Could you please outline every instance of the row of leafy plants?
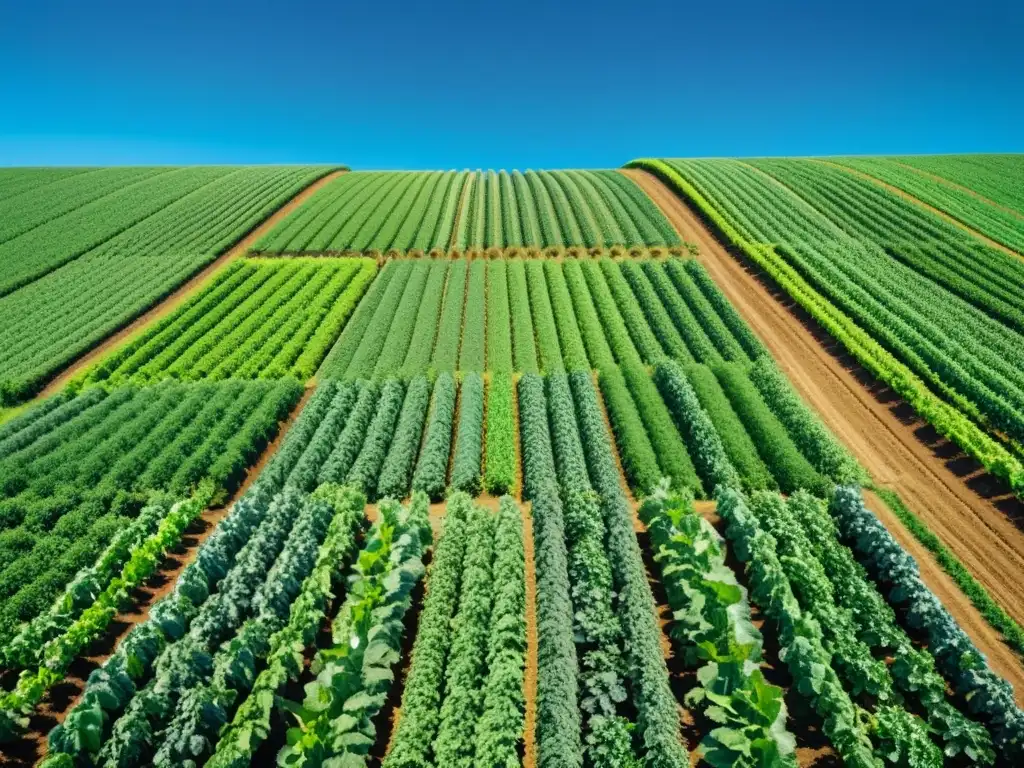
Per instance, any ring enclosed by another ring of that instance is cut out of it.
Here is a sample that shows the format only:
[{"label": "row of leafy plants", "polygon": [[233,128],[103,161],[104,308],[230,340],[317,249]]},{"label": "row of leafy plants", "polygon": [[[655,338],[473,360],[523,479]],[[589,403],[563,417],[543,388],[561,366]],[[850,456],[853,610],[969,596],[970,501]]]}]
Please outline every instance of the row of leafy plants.
[{"label": "row of leafy plants", "polygon": [[[414,590],[424,574],[423,559],[432,542],[426,496],[417,493],[406,508],[391,499],[381,503],[377,519],[367,534],[357,558],[346,572],[324,559],[307,581],[317,598],[304,611],[293,607],[288,625],[273,639],[265,668],[251,681],[232,718],[222,730],[208,765],[222,768],[247,766],[278,724],[274,714],[281,710],[293,724],[279,759],[284,765],[325,765],[348,756],[365,755],[376,740],[375,720],[393,683]],[[288,682],[297,680],[305,669],[302,649],[311,647],[325,618],[327,602],[343,585],[344,599],[332,624],[330,643],[318,649],[311,666],[315,679],[305,685],[305,699],[299,703],[283,695]]]},{"label": "row of leafy plants", "polygon": [[472,766],[518,764],[524,723],[525,605],[525,556],[519,507],[510,497],[502,497],[496,516],[475,505],[467,495],[458,491],[449,497],[444,533],[429,575],[426,597],[401,704],[402,715],[383,763],[388,768],[429,765]]},{"label": "row of leafy plants", "polygon": [[661,581],[673,612],[670,632],[685,666],[696,671],[698,686],[687,694],[686,705],[702,714],[715,726],[703,736],[699,749],[704,760],[712,766],[795,766],[795,738],[786,729],[787,712],[782,689],[767,682],[761,667],[764,661],[762,635],[752,622],[747,593],[725,561],[725,544],[709,522],[697,515],[688,495],[671,493],[663,485],[644,501],[638,512],[649,534],[654,557],[661,574]]}]

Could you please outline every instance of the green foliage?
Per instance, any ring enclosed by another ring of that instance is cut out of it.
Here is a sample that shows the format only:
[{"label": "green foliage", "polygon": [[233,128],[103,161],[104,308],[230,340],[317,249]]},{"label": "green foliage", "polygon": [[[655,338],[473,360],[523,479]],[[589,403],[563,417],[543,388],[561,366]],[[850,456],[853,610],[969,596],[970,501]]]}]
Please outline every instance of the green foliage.
[{"label": "green foliage", "polygon": [[450,485],[454,490],[466,492],[474,496],[481,491],[481,473],[483,454],[483,438],[485,403],[485,391],[483,380],[479,373],[468,373],[463,380],[460,389],[458,425],[455,442]]},{"label": "green foliage", "polygon": [[1018,653],[1024,654],[1024,630],[996,601],[990,594],[973,576],[964,565],[918,517],[904,505],[899,496],[890,490],[874,487],[873,491],[879,496],[922,545],[934,555],[936,560],[992,626],[1002,633],[1004,641]]},{"label": "green foliage", "polygon": [[415,265],[400,299],[396,314],[389,321],[389,327],[380,354],[372,370],[373,378],[380,379],[397,375],[404,363],[414,331],[424,293],[434,265],[426,260]]},{"label": "green foliage", "polygon": [[455,373],[463,328],[463,317],[468,269],[468,262],[464,260],[455,260],[449,269],[448,280],[446,284],[440,324],[438,329],[431,365],[436,371]]},{"label": "green foliage", "polygon": [[691,365],[683,370],[701,405],[713,424],[729,459],[740,475],[744,488],[749,489],[777,488],[776,481],[760,457],[754,441],[748,432],[745,423],[737,413],[712,370],[703,365]]},{"label": "green foliage", "polygon": [[31,660],[39,666],[23,670],[14,689],[0,697],[0,743],[14,740],[28,725],[29,716],[47,691],[64,679],[73,661],[101,636],[121,609],[131,603],[131,594],[155,572],[168,551],[179,544],[186,529],[204,510],[212,495],[212,486],[206,485],[191,499],[174,505],[160,521],[155,531],[132,548],[119,573],[110,578],[105,587],[79,615],[75,620],[65,627],[59,628]]},{"label": "green foliage", "polygon": [[484,486],[488,493],[498,496],[510,492],[516,484],[517,464],[515,426],[515,390],[511,375],[492,373],[487,389],[486,440]]},{"label": "green foliage", "polygon": [[777,554],[777,544],[774,538],[762,529],[738,492],[724,486],[717,494],[718,512],[727,522],[726,535],[740,561],[746,564],[752,600],[764,613],[775,629],[781,649],[780,656],[792,676],[795,690],[808,699],[815,712],[822,718],[824,732],[846,765],[880,768],[882,762],[875,757],[861,711],[849,697],[831,666],[831,657],[823,643],[821,627],[815,619],[802,612]]},{"label": "green foliage", "polygon": [[515,370],[524,373],[537,373],[539,369],[537,358],[536,343],[530,309],[530,303],[524,262],[519,259],[508,260],[508,288]]},{"label": "green foliage", "polygon": [[714,369],[714,373],[747,431],[753,440],[763,460],[784,493],[792,493],[803,488],[823,494],[827,491],[827,483],[800,452],[781,423],[768,408],[758,392],[747,376],[745,369],[735,364],[721,364]]},{"label": "green foliage", "polygon": [[[364,755],[374,736],[373,718],[381,707],[394,677],[393,667],[399,659],[404,617],[411,604],[411,593],[424,571],[421,558],[431,539],[426,498],[420,494],[404,509],[389,501],[380,506],[380,517],[369,532],[364,547],[349,572],[347,595],[332,628],[332,645],[318,652],[312,665],[317,679],[307,684],[304,704],[279,700],[298,722],[278,759],[284,765],[319,765],[340,754]],[[313,574],[304,582],[303,593],[317,584],[320,588],[308,609],[300,610],[301,596],[293,607],[287,627],[271,641],[276,647],[230,724],[224,728],[208,765],[218,768],[240,768],[250,764],[259,745],[269,737],[275,694],[279,695],[287,682],[296,679],[303,670],[301,648],[310,643],[323,620],[331,578],[316,579],[324,566],[338,573],[337,560],[324,562],[325,546]]]},{"label": "green foliage", "polygon": [[577,701],[579,690],[577,658],[573,637],[573,612],[568,574],[565,527],[550,436],[543,380],[537,374],[526,374],[519,381],[520,426],[524,474],[524,496],[531,501],[537,581],[538,669],[537,729],[538,764],[544,768],[582,768],[581,717]]},{"label": "green foliage", "polygon": [[565,370],[558,337],[557,326],[553,312],[544,271],[544,263],[540,261],[526,261],[525,268],[529,292],[529,298],[540,363],[540,368],[543,374]]},{"label": "green foliage", "polygon": [[358,305],[349,322],[321,365],[320,372],[323,376],[338,378],[343,377],[354,357],[363,337],[372,321],[385,293],[393,278],[401,268],[398,261],[390,261],[381,269]]},{"label": "green foliage", "polygon": [[795,765],[795,739],[786,729],[787,714],[781,689],[766,682],[758,664],[762,661],[760,632],[753,625],[746,592],[726,564],[723,542],[711,526],[696,514],[689,497],[667,494],[664,488],[644,502],[638,513],[647,527],[673,614],[672,635],[681,648],[687,665],[699,668],[697,676],[701,686],[687,694],[687,704],[703,711],[717,725],[701,742],[701,754],[710,765],[732,766]]},{"label": "green foliage", "polygon": [[487,671],[481,713],[476,723],[474,768],[512,767],[519,764],[519,754],[525,715],[524,679],[526,644],[525,605],[525,556],[522,523],[518,506],[509,496],[501,497],[495,523],[493,578],[495,586],[485,664]]},{"label": "green foliage", "polygon": [[102,389],[90,389],[8,435],[0,444],[0,521],[0,552],[5,566],[0,573],[0,645],[16,635],[20,624],[44,614],[82,570],[94,565],[118,530],[130,525],[154,489],[170,491],[179,497],[188,495],[205,479],[219,498],[234,491],[244,478],[245,471],[275,435],[279,424],[299,399],[302,387],[292,379],[275,382],[182,383],[168,381],[151,388],[124,387],[108,394]]},{"label": "green foliage", "polygon": [[662,269],[681,298],[719,354],[727,360],[742,361],[748,357],[746,352],[723,321],[717,310],[698,286],[689,270],[685,268],[686,261],[679,259],[669,259],[662,266],[653,261],[648,263],[654,281],[653,274]]},{"label": "green foliage", "polygon": [[[653,332],[665,353],[684,363],[695,361],[693,355],[674,323],[667,309],[645,272],[638,263],[631,260],[625,260],[618,263],[621,273],[632,289],[636,302],[641,308]],[[652,362],[657,358],[648,358]]]},{"label": "green foliage", "polygon": [[[917,650],[903,630],[896,624],[896,615],[849,550],[839,542],[836,525],[829,515],[824,501],[801,492],[788,499],[787,507],[806,535],[807,546],[822,565],[835,591],[837,604],[849,608],[856,626],[857,637],[872,648],[894,658],[890,669],[896,688],[911,701],[918,701],[932,731],[940,737],[944,755],[948,757],[963,755],[976,764],[991,764],[994,760],[990,734],[983,726],[968,719],[947,700],[947,682],[936,672],[934,659],[927,650]],[[894,744],[901,753],[909,751]]]},{"label": "green foliage", "polygon": [[373,419],[370,424],[358,456],[347,473],[346,484],[357,488],[371,499],[376,499],[377,483],[389,449],[396,439],[395,430],[403,404],[405,389],[400,380],[390,379],[381,388],[380,396]]},{"label": "green foliage", "polygon": [[411,381],[407,390],[398,423],[377,483],[377,492],[380,498],[404,498],[410,489],[413,470],[421,444],[424,427],[430,402],[431,388],[430,383],[426,377],[418,376]]},{"label": "green foliage", "polygon": [[275,378],[288,374],[304,380],[312,375],[376,273],[376,265],[366,259],[337,262],[308,259],[273,259],[236,262],[206,289],[133,342],[118,350],[86,375],[85,381],[142,382],[171,377],[180,379]]},{"label": "green foliage", "polygon": [[564,279],[572,298],[572,304],[589,360],[593,368],[602,371],[614,365],[615,361],[605,335],[581,267],[577,260],[566,260],[562,265]]},{"label": "green foliage", "polygon": [[[1017,492],[1024,488],[1024,465],[985,430],[990,419],[1012,432],[1012,417],[997,392],[1009,393],[1006,384],[1020,352],[1019,340],[1012,342],[969,307],[943,291],[933,295],[930,281],[912,278],[907,272],[893,272],[893,259],[876,245],[849,237],[827,217],[817,214],[782,185],[765,185],[763,173],[732,164],[717,165],[686,162],[636,161],[663,178],[707,217],[722,236],[762,269],[872,374],[887,384],[941,434],[951,440]],[[764,198],[749,213],[737,208],[706,180],[710,178],[724,187],[758,184],[774,210],[770,218],[763,215]],[[783,241],[791,227],[801,226],[818,233],[815,241],[803,240],[797,245],[766,245]],[[916,296],[913,318],[906,311],[906,296]],[[983,383],[992,376],[1001,379],[994,388]],[[985,358],[983,367],[967,358],[977,355]],[[985,344],[976,343],[979,333],[987,339]],[[889,291],[897,291],[890,302],[885,299]]]},{"label": "green foliage", "polygon": [[665,353],[626,279],[623,275],[619,263],[604,257],[599,263],[608,286],[613,296],[619,312],[640,355],[645,363],[654,365]]},{"label": "green foliage", "polygon": [[678,430],[674,426],[672,417],[650,376],[644,368],[622,366],[622,373],[627,385],[632,393],[634,401],[655,452],[662,474],[669,477],[673,488],[679,489],[688,488],[695,494],[703,495],[702,485]]},{"label": "green foliage", "polygon": [[399,374],[405,379],[425,373],[430,363],[438,327],[449,264],[448,260],[439,260],[431,263],[430,271],[415,318],[413,334],[408,346],[404,362]]},{"label": "green foliage", "polygon": [[[399,307],[407,285],[415,273],[421,280],[425,275],[425,264],[411,261],[398,261],[393,268],[395,273],[384,292],[369,324],[364,333],[344,374],[344,378],[351,380],[372,377],[377,363],[380,359],[393,322],[399,314]],[[388,365],[394,365],[393,360]]]},{"label": "green foliage", "polygon": [[662,477],[653,446],[622,373],[616,366],[600,371],[598,380],[624,471],[632,489],[640,496],[646,496],[656,488]]},{"label": "green foliage", "polygon": [[566,370],[589,370],[590,366],[582,338],[577,324],[572,302],[563,272],[561,263],[549,260],[544,262],[550,298],[559,339],[563,364]]},{"label": "green foliage", "polygon": [[610,439],[600,413],[600,405],[591,378],[583,373],[571,373],[570,377],[582,445],[591,482],[601,501],[601,510],[607,532],[606,546],[618,599],[617,615],[623,633],[628,676],[637,715],[636,724],[637,738],[643,746],[645,764],[678,768],[689,765],[688,756],[680,741],[680,725],[677,703],[670,687],[668,672],[661,650],[661,633],[656,621],[656,610],[639,546],[633,528],[633,515],[621,486]]},{"label": "green foliage", "polygon": [[1012,763],[1020,761],[1024,743],[1024,715],[1016,706],[1010,685],[993,672],[967,635],[920,578],[917,565],[865,506],[859,489],[855,487],[838,487],[829,508],[844,542],[848,542],[860,562],[876,582],[887,591],[888,600],[902,612],[910,626],[924,634],[940,671],[956,691],[968,701],[971,714],[989,727],[998,758]]},{"label": "green foliage", "polygon": [[828,430],[817,416],[800,398],[772,359],[766,356],[755,362],[749,371],[749,377],[772,412],[786,428],[790,436],[801,452],[821,474],[837,483],[852,483],[863,479],[866,474],[853,457]]},{"label": "green foliage", "polygon": [[487,305],[486,309],[487,321],[487,369],[493,373],[508,374],[513,373],[512,327],[509,304],[509,290],[507,281],[508,263],[505,259],[497,259],[487,262]]},{"label": "green foliage", "polygon": [[473,507],[470,516],[466,551],[461,581],[458,608],[455,616],[445,672],[444,694],[437,734],[433,747],[434,759],[437,764],[470,768],[474,762],[476,725],[482,709],[489,627],[494,583],[492,574],[495,534],[493,518],[481,508]]},{"label": "green foliage", "polygon": [[740,485],[740,477],[723,444],[723,440],[687,378],[681,366],[673,361],[664,359],[655,367],[654,380],[683,439],[705,489],[713,494],[720,487],[736,487]]},{"label": "green foliage", "polygon": [[472,260],[469,267],[468,289],[464,317],[462,323],[462,342],[459,361],[459,369],[463,371],[481,372],[485,369],[486,301],[486,272],[487,262],[483,260]]},{"label": "green foliage", "polygon": [[[0,405],[10,405],[34,394],[59,371],[181,285],[307,185],[331,170],[327,167],[278,167],[169,169],[140,184],[127,185],[105,199],[113,207],[105,208],[97,201],[73,210],[0,245],[4,253],[5,274],[17,280],[10,270],[17,265],[21,275],[34,274],[36,279],[0,299],[0,341],[6,353],[0,367]],[[45,205],[60,205],[60,196],[46,195]]]},{"label": "green foliage", "polygon": [[471,532],[472,503],[468,496],[454,493],[448,503],[444,532],[438,545],[428,575],[428,591],[419,620],[419,626],[412,654],[413,661],[406,677],[401,707],[402,717],[392,737],[391,749],[383,764],[387,768],[427,765],[441,721],[440,711],[444,682],[444,672],[449,653],[451,623],[459,601],[460,584]]},{"label": "green foliage", "polygon": [[412,486],[414,490],[425,492],[434,502],[443,498],[445,492],[457,393],[455,381],[449,373],[442,373],[437,378],[434,384],[432,400],[426,435],[413,477]]},{"label": "green foliage", "polygon": [[630,333],[625,323],[598,263],[588,260],[581,265],[598,315],[608,342],[617,362],[621,365],[634,365],[639,366],[643,364],[639,354],[630,337]]},{"label": "green foliage", "polygon": [[366,437],[374,418],[380,393],[380,387],[374,382],[362,380],[356,383],[359,394],[345,425],[331,451],[321,466],[317,475],[319,483],[339,483],[345,479],[359,455]]},{"label": "green foliage", "polygon": [[573,399],[567,376],[561,374],[548,377],[548,406],[554,455],[561,492],[568,551],[568,571],[574,615],[576,652],[579,663],[580,705],[584,712],[584,734],[587,745],[585,756],[587,763],[599,762],[597,755],[622,750],[607,740],[618,740],[621,728],[609,727],[595,729],[593,719],[629,722],[618,713],[627,696],[622,630],[614,611],[612,569],[605,547],[606,532],[598,497],[591,488],[583,449],[576,422]]},{"label": "green foliage", "polygon": [[707,364],[719,362],[724,354],[732,354],[732,350],[728,348],[719,351],[703,329],[693,312],[673,285],[666,271],[665,263],[654,259],[646,259],[639,263],[643,272],[656,296],[655,300],[667,312],[686,346],[686,353],[682,355],[674,355],[678,358],[688,359]]}]

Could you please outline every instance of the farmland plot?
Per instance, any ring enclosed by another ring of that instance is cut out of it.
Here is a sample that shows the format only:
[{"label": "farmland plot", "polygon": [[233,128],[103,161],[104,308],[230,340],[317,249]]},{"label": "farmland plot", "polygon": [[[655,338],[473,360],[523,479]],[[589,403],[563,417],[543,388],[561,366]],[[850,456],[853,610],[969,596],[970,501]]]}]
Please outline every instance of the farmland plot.
[{"label": "farmland plot", "polygon": [[[891,196],[896,224],[881,212],[873,218],[854,208],[885,190],[860,188],[871,183],[819,164],[788,165],[758,161],[764,171],[733,161],[642,161],[693,200],[754,261],[763,267],[865,366],[911,404],[920,415],[1018,493],[1024,488],[1024,465],[1020,460],[1022,398],[1019,360],[1024,344],[1008,306],[996,272],[1006,265],[975,258],[970,262],[973,275],[957,277],[943,265],[944,253],[963,253],[965,246],[959,241],[925,241],[925,245],[878,245],[876,233],[888,227],[897,235],[906,225],[897,222],[902,214],[910,221],[927,213]],[[821,186],[821,178],[836,180],[835,190],[826,192]],[[900,258],[915,259],[921,253],[924,266],[911,266]],[[964,298],[969,292],[980,297],[978,306]],[[774,180],[770,173],[800,193]]]},{"label": "farmland plot", "polygon": [[84,381],[143,382],[169,377],[181,379],[272,378],[289,375],[304,381],[316,370],[376,273],[376,265],[370,260],[280,260],[236,261],[196,296],[135,341],[120,348],[91,371]]},{"label": "farmland plot", "polygon": [[593,248],[613,248],[678,247],[682,243],[656,207],[631,181],[612,171],[467,172],[353,172],[337,179],[256,244],[254,250],[261,253],[331,253],[480,252],[486,250],[532,250],[569,248],[571,252]]},{"label": "farmland plot", "polygon": [[[159,301],[307,186],[328,172],[329,168],[303,167],[276,168],[242,168],[219,176],[118,233],[108,233],[108,239],[61,266],[0,299],[0,403],[9,404],[31,396],[63,367]],[[90,218],[89,225],[100,226],[97,219]]]}]

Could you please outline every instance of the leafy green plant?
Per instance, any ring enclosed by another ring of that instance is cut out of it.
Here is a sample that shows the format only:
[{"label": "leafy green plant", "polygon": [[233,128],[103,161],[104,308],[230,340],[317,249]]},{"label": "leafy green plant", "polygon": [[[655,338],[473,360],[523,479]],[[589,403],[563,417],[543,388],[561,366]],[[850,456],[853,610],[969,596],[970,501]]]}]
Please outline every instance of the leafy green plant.
[{"label": "leafy green plant", "polygon": [[786,729],[786,712],[781,689],[766,682],[758,664],[762,661],[760,632],[752,624],[747,595],[725,563],[724,544],[712,527],[695,513],[689,497],[668,493],[664,486],[642,504],[638,514],[647,526],[673,614],[672,636],[680,643],[685,661],[697,669],[700,686],[688,695],[687,703],[702,710],[717,725],[701,742],[701,754],[710,765],[725,766],[795,765],[795,739]]},{"label": "leafy green plant", "polygon": [[515,411],[515,390],[512,377],[508,374],[492,373],[487,389],[486,438],[484,481],[483,486],[491,495],[501,495],[512,491],[516,483],[517,465]]}]

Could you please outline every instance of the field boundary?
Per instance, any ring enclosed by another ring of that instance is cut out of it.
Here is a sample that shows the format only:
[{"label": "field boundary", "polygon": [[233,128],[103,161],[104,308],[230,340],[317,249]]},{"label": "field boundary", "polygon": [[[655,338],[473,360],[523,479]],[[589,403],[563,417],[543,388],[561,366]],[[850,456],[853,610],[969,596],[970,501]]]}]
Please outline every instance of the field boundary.
[{"label": "field boundary", "polygon": [[1016,251],[989,237],[948,213],[918,198],[902,189],[863,171],[834,163],[824,159],[812,158],[813,162],[833,168],[870,182],[918,207],[927,211],[948,223],[969,234],[989,247],[1000,251],[1019,260],[1024,260],[1024,256]]},{"label": "field boundary", "polygon": [[306,187],[268,217],[254,227],[233,246],[224,252],[165,297],[71,363],[45,386],[36,397],[29,400],[29,404],[53,395],[86,369],[122,344],[130,342],[149,329],[151,325],[172,313],[186,301],[205,287],[232,262],[244,256],[249,247],[289,215],[319,189],[347,170],[340,169],[328,173]]},{"label": "field boundary", "polygon": [[466,260],[483,259],[487,260],[516,258],[546,260],[561,260],[567,258],[579,259],[609,257],[614,259],[625,258],[661,258],[687,255],[688,249],[685,245],[620,245],[593,247],[579,245],[539,247],[535,246],[519,246],[459,249],[453,246],[447,250],[433,249],[428,252],[416,249],[382,251],[378,250],[333,250],[263,251],[249,250],[245,255],[251,258],[372,258],[380,262],[398,259]]},{"label": "field boundary", "polygon": [[[627,170],[683,234],[701,245],[700,262],[764,344],[805,401],[821,416],[825,423],[871,473],[877,486],[896,491],[913,506],[917,515],[964,564],[1003,609],[1019,622],[1024,612],[1024,536],[999,507],[1005,499],[982,497],[955,469],[961,455],[959,449],[950,457],[950,444],[932,437],[931,445],[919,435],[923,426],[901,400],[849,359],[842,359],[841,349],[829,350],[832,337],[809,326],[814,320],[800,317],[785,295],[777,295],[746,265],[715,238],[702,219],[649,172]],[[1001,640],[993,642],[974,633],[971,638],[991,657],[1001,659],[1022,675],[1019,660]],[[932,556],[919,543],[918,548],[934,564]],[[964,624],[977,627],[973,618]],[[896,519],[888,516],[887,526]]]}]

